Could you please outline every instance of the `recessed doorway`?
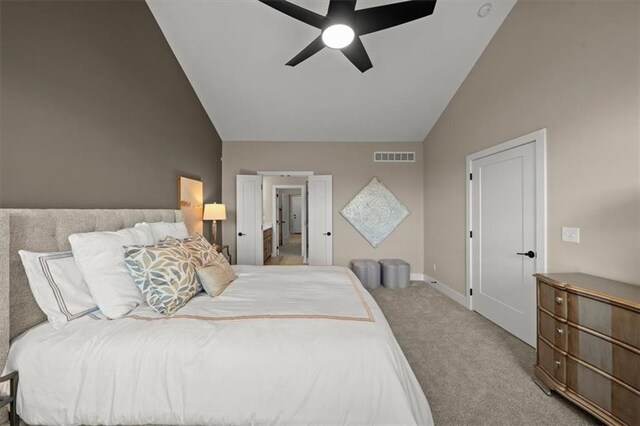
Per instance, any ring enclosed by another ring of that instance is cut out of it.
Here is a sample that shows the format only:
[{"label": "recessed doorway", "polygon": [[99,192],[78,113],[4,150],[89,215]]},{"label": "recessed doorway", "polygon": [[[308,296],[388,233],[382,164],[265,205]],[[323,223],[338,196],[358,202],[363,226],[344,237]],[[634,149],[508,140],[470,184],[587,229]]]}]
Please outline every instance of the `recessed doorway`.
[{"label": "recessed doorway", "polygon": [[273,185],[294,185],[289,182],[273,182],[282,178],[302,178],[302,183],[297,183],[301,188],[301,203],[302,209],[300,220],[301,233],[300,240],[303,262],[316,266],[333,264],[332,193],[332,175],[315,175],[311,172],[285,172],[259,171],[256,175],[245,174],[236,176],[236,243],[238,264],[253,265],[269,264],[268,259],[277,254],[277,247],[273,247],[274,241],[279,241],[279,230],[274,229],[276,213],[272,210],[274,204],[271,197]]},{"label": "recessed doorway", "polygon": [[[306,208],[306,181],[300,185],[288,185],[278,184],[272,185],[272,224],[273,228],[272,247],[272,255],[264,263],[268,265],[300,265],[306,263],[306,219],[307,215]],[[269,177],[265,177],[266,182]]]}]

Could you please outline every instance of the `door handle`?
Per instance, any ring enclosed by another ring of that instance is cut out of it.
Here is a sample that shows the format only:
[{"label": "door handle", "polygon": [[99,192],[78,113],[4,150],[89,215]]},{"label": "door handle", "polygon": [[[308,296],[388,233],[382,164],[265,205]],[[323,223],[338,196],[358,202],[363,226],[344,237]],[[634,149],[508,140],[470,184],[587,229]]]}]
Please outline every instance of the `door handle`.
[{"label": "door handle", "polygon": [[241,232],[239,232],[238,235],[240,237],[245,236],[243,235],[247,235]]},{"label": "door handle", "polygon": [[536,255],[534,251],[529,250],[528,252],[524,253],[515,253],[518,255],[526,256],[530,258],[534,258]]},{"label": "door handle", "polygon": [[327,232],[327,233],[322,234],[326,236],[331,236],[332,235],[331,232]]}]

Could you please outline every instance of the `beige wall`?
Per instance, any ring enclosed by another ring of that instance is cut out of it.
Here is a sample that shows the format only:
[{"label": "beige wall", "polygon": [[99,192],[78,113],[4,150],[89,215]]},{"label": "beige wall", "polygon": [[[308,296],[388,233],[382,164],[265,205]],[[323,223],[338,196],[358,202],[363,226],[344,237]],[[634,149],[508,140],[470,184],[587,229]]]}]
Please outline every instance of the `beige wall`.
[{"label": "beige wall", "polygon": [[[223,142],[223,183],[222,196],[229,209],[228,219],[223,226],[224,242],[235,252],[235,176],[241,173],[250,174],[259,171],[312,171],[316,174],[331,174],[333,178],[333,209],[334,265],[347,265],[350,260],[357,258],[401,258],[411,263],[412,272],[423,272],[423,190],[422,143],[314,143],[268,142]],[[338,212],[369,182],[372,177],[378,177],[407,207],[411,215],[375,250]],[[416,163],[373,163],[373,152],[386,150],[415,151],[417,159]]]},{"label": "beige wall", "polygon": [[294,176],[290,177],[284,176],[265,176],[263,179],[263,223],[273,225],[272,214],[273,202],[273,185],[305,185],[307,178]]},{"label": "beige wall", "polygon": [[177,176],[181,174],[203,179],[206,202],[220,201],[221,165],[221,141],[144,1],[1,1],[1,65],[0,206],[20,208],[175,208],[177,204]]},{"label": "beige wall", "polygon": [[[425,268],[429,274],[459,292],[465,292],[465,156],[507,140],[543,128],[548,129],[548,271],[580,271],[628,282],[640,283],[640,191],[639,78],[640,2],[557,2],[520,0],[508,17],[425,141]],[[581,244],[563,243],[560,237],[562,225],[581,227]],[[432,271],[432,264],[437,264],[437,272]]]}]

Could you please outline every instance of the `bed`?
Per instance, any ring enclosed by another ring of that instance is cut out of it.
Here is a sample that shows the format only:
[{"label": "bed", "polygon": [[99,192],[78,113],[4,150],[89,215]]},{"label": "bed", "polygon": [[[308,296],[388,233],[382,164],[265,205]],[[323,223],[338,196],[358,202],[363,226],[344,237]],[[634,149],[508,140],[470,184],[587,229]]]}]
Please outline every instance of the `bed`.
[{"label": "bed", "polygon": [[18,413],[27,424],[433,424],[425,396],[377,304],[348,269],[340,267],[268,267],[234,266],[238,278],[216,299],[201,293],[170,318],[156,313],[147,306],[140,306],[120,320],[107,320],[98,315],[87,315],[58,330],[49,325],[33,300],[16,253],[19,248],[41,251],[68,250],[67,235],[79,231],[120,229],[141,221],[179,221],[179,213],[171,210],[119,211],[83,210],[1,210],[0,215],[0,235],[3,253],[0,269],[0,301],[10,306],[2,306],[0,322],[0,363],[7,357],[5,371],[19,371]]}]

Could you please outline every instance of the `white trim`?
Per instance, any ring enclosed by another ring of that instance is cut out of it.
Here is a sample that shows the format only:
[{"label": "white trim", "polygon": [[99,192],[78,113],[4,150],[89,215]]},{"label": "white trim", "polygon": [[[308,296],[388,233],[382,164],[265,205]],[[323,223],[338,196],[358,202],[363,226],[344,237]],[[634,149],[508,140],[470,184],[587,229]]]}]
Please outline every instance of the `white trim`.
[{"label": "white trim", "polygon": [[466,242],[466,291],[463,297],[467,300],[465,304],[469,309],[473,309],[472,298],[469,291],[473,288],[472,277],[472,247],[470,235],[472,228],[472,181],[468,178],[472,172],[472,161],[530,143],[534,143],[535,155],[535,163],[536,185],[535,193],[536,217],[536,240],[535,247],[537,262],[538,272],[547,272],[547,211],[546,160],[546,129],[542,129],[466,156],[466,232],[465,236]]},{"label": "white trim", "polygon": [[[299,189],[301,198],[301,218],[302,224],[306,223],[306,185],[279,185],[272,185],[272,227],[273,231],[272,244],[272,256],[279,256],[278,245],[278,227],[280,226],[277,222],[277,201],[276,199],[277,189]],[[306,227],[304,225],[300,227],[302,231],[301,242],[301,254],[303,258],[303,263],[307,263],[306,243],[307,235]]]},{"label": "white trim", "polygon": [[454,301],[468,308],[467,301],[464,295],[459,293],[448,286],[425,274],[423,274],[425,278],[426,283],[432,286],[450,298]]},{"label": "white trim", "polygon": [[257,174],[264,176],[275,176],[288,177],[309,176],[313,176],[315,172],[311,171],[258,171]]},{"label": "white trim", "polygon": [[410,276],[410,281],[426,281],[425,276],[424,274],[420,273],[411,273]]}]

